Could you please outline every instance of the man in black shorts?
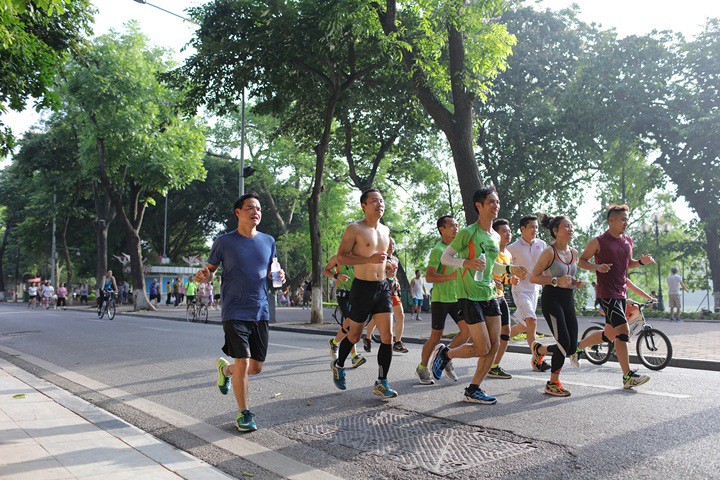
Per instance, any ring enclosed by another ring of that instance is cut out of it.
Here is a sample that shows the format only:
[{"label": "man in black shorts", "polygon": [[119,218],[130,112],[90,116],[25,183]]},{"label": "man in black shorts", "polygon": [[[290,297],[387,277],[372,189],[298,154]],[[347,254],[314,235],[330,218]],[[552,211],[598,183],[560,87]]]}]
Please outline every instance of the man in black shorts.
[{"label": "man in black shorts", "polygon": [[[220,356],[217,361],[217,384],[221,394],[227,394],[231,376],[235,397],[240,411],[237,416],[236,425],[237,429],[244,432],[254,431],[258,428],[247,406],[249,375],[261,373],[268,346],[269,305],[268,300],[268,277],[273,259],[278,257],[274,237],[256,231],[261,219],[261,207],[257,194],[249,193],[240,197],[234,204],[234,212],[238,219],[238,229],[215,240],[205,267],[195,276],[198,282],[210,283],[218,266],[223,265],[222,291],[223,301],[221,316],[225,338],[223,352],[235,359],[233,365]],[[284,283],[284,272],[280,271],[281,278]]]},{"label": "man in black shorts", "polygon": [[348,334],[340,343],[338,351],[338,358],[331,363],[334,384],[341,390],[346,390],[344,362],[350,353],[353,345],[359,341],[367,318],[372,315],[381,337],[381,344],[378,351],[378,377],[372,393],[384,399],[396,397],[398,393],[390,387],[387,381],[387,375],[392,359],[392,343],[391,320],[392,310],[391,291],[386,278],[386,266],[393,274],[397,266],[389,256],[390,248],[389,228],[380,223],[385,207],[381,193],[376,189],[371,189],[362,193],[360,200],[365,216],[363,220],[351,223],[344,232],[337,256],[339,265],[353,265],[355,275],[350,292],[350,322]]}]

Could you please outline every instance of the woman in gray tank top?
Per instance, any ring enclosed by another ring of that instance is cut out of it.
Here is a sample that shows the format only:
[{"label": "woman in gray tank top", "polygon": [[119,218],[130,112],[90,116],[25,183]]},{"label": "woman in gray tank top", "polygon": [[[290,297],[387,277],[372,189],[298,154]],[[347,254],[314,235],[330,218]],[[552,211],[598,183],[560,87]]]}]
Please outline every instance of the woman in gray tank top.
[{"label": "woman in gray tank top", "polygon": [[570,357],[572,366],[578,367],[577,343],[578,329],[574,298],[574,287],[583,288],[583,282],[576,278],[578,251],[568,245],[574,236],[573,224],[567,216],[562,215],[554,217],[543,215],[540,219],[541,226],[549,230],[554,242],[542,252],[530,276],[531,282],[542,285],[541,304],[543,314],[556,341],[554,345],[544,346],[536,342],[532,346],[533,358],[540,355],[551,355],[551,376],[544,389],[545,393],[557,396],[570,396],[570,392],[565,389],[560,382],[559,375],[566,357]]}]

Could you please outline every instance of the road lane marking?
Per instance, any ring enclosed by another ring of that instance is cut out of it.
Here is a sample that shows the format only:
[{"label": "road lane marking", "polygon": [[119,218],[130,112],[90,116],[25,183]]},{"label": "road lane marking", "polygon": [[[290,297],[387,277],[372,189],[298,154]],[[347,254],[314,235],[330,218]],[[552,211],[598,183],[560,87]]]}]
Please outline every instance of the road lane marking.
[{"label": "road lane marking", "polygon": [[[682,399],[692,398],[690,395],[679,394],[649,390],[642,388],[633,391],[639,394],[643,394],[657,396]],[[564,385],[573,385],[608,390],[617,390],[621,387],[584,383],[585,382],[568,381],[563,378],[562,383]],[[513,374],[513,378],[518,378],[532,380],[538,380],[538,377],[519,375]]]},{"label": "road lane marking", "polygon": [[135,325],[141,328],[153,330],[168,332],[173,332],[174,330],[160,328],[154,327],[145,326]]},{"label": "road lane marking", "polygon": [[310,351],[317,351],[317,349],[303,347],[299,347],[290,345],[281,344],[273,343],[269,343],[268,345],[280,347],[295,349]]},{"label": "road lane marking", "polygon": [[113,387],[44,360],[5,346],[0,346],[1,351],[44,369],[86,388],[96,391],[112,399],[137,409],[146,414],[163,421],[179,429],[184,430],[209,443],[223,449],[282,477],[294,480],[339,480],[339,478],[329,473],[298,461],[256,443],[250,441],[155,402],[142,398],[123,390]]}]

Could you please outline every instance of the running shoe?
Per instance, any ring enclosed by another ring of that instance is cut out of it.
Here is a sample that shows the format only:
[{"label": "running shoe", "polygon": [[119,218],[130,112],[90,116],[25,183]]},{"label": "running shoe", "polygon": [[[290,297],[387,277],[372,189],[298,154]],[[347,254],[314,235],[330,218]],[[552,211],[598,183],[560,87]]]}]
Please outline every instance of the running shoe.
[{"label": "running shoe", "polygon": [[245,410],[237,414],[236,427],[240,432],[251,432],[257,430],[257,426],[254,420],[254,415],[249,410]]},{"label": "running shoe", "polygon": [[571,395],[571,393],[563,387],[559,380],[557,381],[548,381],[545,386],[544,392],[550,395],[563,397],[567,397]]},{"label": "running shoe", "polygon": [[629,389],[633,387],[640,386],[646,383],[650,380],[649,376],[641,374],[636,374],[637,370],[632,370],[627,374],[623,376],[623,386],[625,389]]},{"label": "running shoe", "polygon": [[531,363],[532,370],[537,372],[541,372],[543,367],[544,359],[544,355],[541,355],[537,352],[541,345],[538,341],[532,343],[531,350],[532,354]]},{"label": "running shoe", "polygon": [[471,393],[465,388],[464,397],[464,402],[483,404],[487,405],[491,405],[497,403],[497,399],[494,397],[486,394],[482,389],[478,388],[477,390]]},{"label": "running shoe", "polygon": [[507,379],[511,379],[512,375],[505,371],[499,365],[496,367],[494,367],[490,369],[487,376],[491,378]]},{"label": "running shoe", "polygon": [[551,370],[551,365],[544,361],[542,361],[539,365],[540,372],[546,372],[550,370]]},{"label": "running shoe", "polygon": [[217,381],[217,385],[220,392],[224,395],[228,394],[230,381],[230,376],[226,376],[223,372],[225,366],[229,365],[228,361],[222,357],[217,359],[216,363],[218,374]]},{"label": "running shoe", "polygon": [[458,376],[455,371],[452,361],[453,360],[450,360],[445,367],[445,373],[447,374],[447,378],[456,382],[458,381]]},{"label": "running shoe", "polygon": [[394,352],[403,353],[408,353],[409,351],[404,345],[402,341],[396,341],[393,346],[393,350]]},{"label": "running shoe", "polygon": [[360,355],[359,354],[352,357],[351,362],[353,370],[354,369],[359,367],[365,363],[366,363],[366,359]]},{"label": "running shoe", "polygon": [[333,380],[336,387],[341,390],[346,390],[345,369],[337,366],[336,364],[336,360],[331,361],[331,370],[333,374]]},{"label": "running shoe", "polygon": [[398,396],[397,392],[389,386],[386,379],[376,381],[373,390],[373,394],[380,396],[383,399],[388,399],[393,398]]},{"label": "running shoe", "polygon": [[416,374],[421,384],[426,385],[431,385],[435,383],[434,379],[431,376],[431,374],[428,368],[420,365],[418,365],[416,369]]},{"label": "running shoe", "polygon": [[448,362],[443,360],[441,352],[447,348],[444,344],[440,343],[434,348],[434,355],[433,353],[432,368],[431,366],[433,377],[437,380],[442,379],[443,372]]},{"label": "running shoe", "polygon": [[329,339],[328,342],[332,359],[337,359],[339,346],[338,344],[334,343],[334,339]]},{"label": "running shoe", "polygon": [[579,368],[580,366],[580,360],[581,350],[576,350],[573,354],[568,357],[570,365],[575,368]]},{"label": "running shoe", "polygon": [[370,353],[371,351],[371,340],[366,337],[364,337],[363,340],[363,347],[365,352]]}]

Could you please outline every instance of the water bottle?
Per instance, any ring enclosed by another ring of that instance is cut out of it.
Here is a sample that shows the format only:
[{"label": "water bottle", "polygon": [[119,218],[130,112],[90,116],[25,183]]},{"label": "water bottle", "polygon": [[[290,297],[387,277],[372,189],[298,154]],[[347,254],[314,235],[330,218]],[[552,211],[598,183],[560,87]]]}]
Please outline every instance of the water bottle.
[{"label": "water bottle", "polygon": [[[478,282],[482,283],[484,280],[484,269],[482,270],[477,270],[475,273],[474,278],[476,282]],[[481,259],[481,260],[485,261],[485,253],[481,252],[479,256],[477,258]]]},{"label": "water bottle", "polygon": [[273,288],[281,288],[283,284],[280,273],[281,267],[276,257],[274,257],[271,266],[271,275],[273,286]]}]

